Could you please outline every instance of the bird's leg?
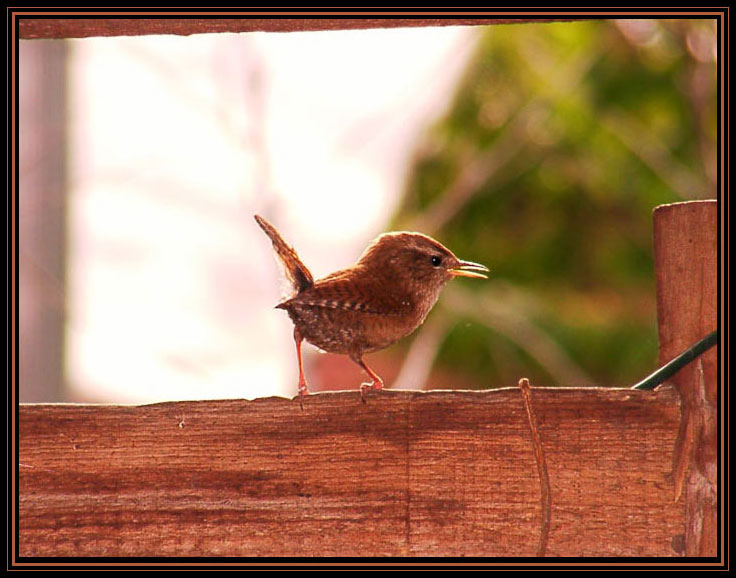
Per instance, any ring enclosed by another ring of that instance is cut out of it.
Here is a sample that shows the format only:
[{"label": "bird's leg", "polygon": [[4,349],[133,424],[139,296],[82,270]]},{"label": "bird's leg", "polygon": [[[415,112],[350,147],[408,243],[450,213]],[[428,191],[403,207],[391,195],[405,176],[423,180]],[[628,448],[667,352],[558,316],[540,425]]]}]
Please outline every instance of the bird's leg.
[{"label": "bird's leg", "polygon": [[379,390],[383,389],[383,380],[373,371],[367,366],[360,356],[351,356],[354,361],[369,375],[372,381],[371,383],[364,383],[360,385],[361,397],[363,400],[365,392],[368,389]]},{"label": "bird's leg", "polygon": [[309,393],[308,385],[304,373],[301,346],[302,345],[303,337],[295,326],[294,332],[299,370],[299,376],[298,391],[299,395],[308,395]]}]

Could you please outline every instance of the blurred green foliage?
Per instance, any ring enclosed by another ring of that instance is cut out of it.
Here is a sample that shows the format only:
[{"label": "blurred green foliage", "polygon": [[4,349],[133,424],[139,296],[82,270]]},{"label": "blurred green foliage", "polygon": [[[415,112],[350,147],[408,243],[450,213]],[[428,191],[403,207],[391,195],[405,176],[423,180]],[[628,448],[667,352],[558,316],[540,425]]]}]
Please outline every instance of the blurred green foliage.
[{"label": "blurred green foliage", "polygon": [[576,385],[627,386],[657,367],[656,308],[652,248],[652,210],[659,204],[716,196],[717,121],[716,22],[712,20],[635,20],[506,25],[485,28],[447,115],[428,131],[418,147],[402,202],[394,217],[393,228],[418,230],[439,238],[460,257],[484,263],[493,271],[489,282],[457,281],[449,285],[433,314],[446,319],[437,361],[477,377],[479,387],[512,386],[524,375],[536,385]]}]

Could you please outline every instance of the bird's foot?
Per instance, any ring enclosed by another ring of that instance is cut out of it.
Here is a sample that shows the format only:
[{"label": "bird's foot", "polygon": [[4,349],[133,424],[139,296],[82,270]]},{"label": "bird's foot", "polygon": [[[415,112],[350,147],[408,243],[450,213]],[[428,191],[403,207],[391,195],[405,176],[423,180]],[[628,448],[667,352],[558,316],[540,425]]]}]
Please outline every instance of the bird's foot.
[{"label": "bird's foot", "polygon": [[383,382],[380,380],[375,380],[369,383],[362,383],[360,386],[361,401],[365,404],[365,392],[369,390],[383,390]]}]

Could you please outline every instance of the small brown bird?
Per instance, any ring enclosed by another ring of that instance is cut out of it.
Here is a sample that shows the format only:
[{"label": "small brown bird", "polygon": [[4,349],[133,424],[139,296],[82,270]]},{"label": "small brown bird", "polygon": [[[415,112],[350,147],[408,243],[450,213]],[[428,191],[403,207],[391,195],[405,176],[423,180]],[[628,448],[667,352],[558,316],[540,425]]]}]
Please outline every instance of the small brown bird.
[{"label": "small brown bird", "polygon": [[299,369],[298,394],[309,394],[303,368],[301,346],[303,339],[327,352],[347,355],[369,375],[372,381],[361,385],[361,394],[367,389],[383,389],[383,380],[363,362],[363,354],[385,348],[414,331],[423,321],[436,302],[445,283],[456,276],[487,278],[485,266],[456,258],[452,252],[435,240],[421,233],[397,232],[382,234],[370,244],[356,264],[315,281],[307,268],[274,227],[262,217],[255,215],[255,219],[271,240],[294,291],[293,296],[275,307],[286,310],[293,323]]}]

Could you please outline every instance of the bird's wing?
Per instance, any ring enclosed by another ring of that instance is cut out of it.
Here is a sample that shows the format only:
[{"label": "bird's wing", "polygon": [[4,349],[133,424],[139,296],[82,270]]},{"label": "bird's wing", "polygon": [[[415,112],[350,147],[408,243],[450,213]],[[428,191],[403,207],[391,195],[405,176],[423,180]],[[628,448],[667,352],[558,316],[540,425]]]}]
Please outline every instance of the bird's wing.
[{"label": "bird's wing", "polygon": [[394,292],[389,291],[381,284],[364,279],[356,280],[348,270],[335,273],[323,279],[316,281],[313,286],[284,303],[283,305],[292,304],[347,310],[379,315],[403,315],[409,313],[412,307],[412,303],[408,296],[402,296]]}]

